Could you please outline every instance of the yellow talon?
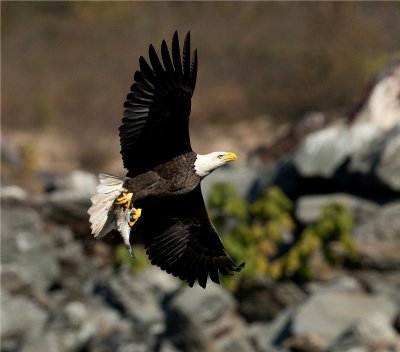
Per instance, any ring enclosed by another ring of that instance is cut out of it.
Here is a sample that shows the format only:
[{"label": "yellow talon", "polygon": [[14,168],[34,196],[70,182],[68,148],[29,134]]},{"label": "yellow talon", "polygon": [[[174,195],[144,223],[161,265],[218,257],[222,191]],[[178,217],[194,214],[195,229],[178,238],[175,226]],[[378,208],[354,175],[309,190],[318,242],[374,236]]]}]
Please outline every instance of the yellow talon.
[{"label": "yellow talon", "polygon": [[131,219],[133,219],[129,222],[129,226],[132,227],[137,221],[140,218],[142,210],[141,208],[132,208],[132,214]]},{"label": "yellow talon", "polygon": [[123,192],[121,196],[115,200],[115,204],[120,205],[126,206],[124,207],[126,208],[130,208],[131,206],[131,202],[133,195],[133,193],[127,193]]}]

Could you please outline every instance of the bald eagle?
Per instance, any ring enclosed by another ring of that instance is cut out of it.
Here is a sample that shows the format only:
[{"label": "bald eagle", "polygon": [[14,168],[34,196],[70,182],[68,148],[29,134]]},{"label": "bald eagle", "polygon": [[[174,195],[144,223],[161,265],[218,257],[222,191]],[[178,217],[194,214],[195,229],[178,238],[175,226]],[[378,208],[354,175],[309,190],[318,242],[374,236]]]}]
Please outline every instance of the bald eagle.
[{"label": "bald eagle", "polygon": [[198,58],[196,49],[191,56],[190,43],[190,31],[186,35],[181,56],[178,35],[175,31],[172,41],[171,56],[165,40],[161,44],[161,61],[152,44],[149,48],[150,65],[141,55],[139,61],[140,69],[135,72],[133,84],[124,104],[124,114],[119,131],[123,164],[128,171],[127,176],[123,177],[100,174],[96,195],[91,198],[92,204],[89,211],[92,233],[98,239],[115,229],[119,232],[132,257],[134,256],[130,243],[130,235],[132,227],[136,221],[147,253],[151,262],[167,272],[185,281],[192,287],[196,280],[202,288],[206,287],[208,276],[214,282],[219,283],[219,273],[229,275],[242,269],[245,263],[236,266],[226,251],[219,236],[209,218],[202,195],[200,185],[203,178],[222,165],[237,158],[235,154],[230,152],[214,152],[203,156],[192,151],[189,135],[189,117],[191,109],[191,100],[196,84]]}]

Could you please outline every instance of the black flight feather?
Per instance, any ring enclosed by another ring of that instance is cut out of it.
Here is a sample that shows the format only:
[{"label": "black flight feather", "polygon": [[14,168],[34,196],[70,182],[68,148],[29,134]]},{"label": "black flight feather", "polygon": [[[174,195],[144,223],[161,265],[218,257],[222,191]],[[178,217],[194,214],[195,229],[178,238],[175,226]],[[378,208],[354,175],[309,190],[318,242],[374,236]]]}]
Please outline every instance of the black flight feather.
[{"label": "black flight feather", "polygon": [[165,40],[162,41],[161,50],[162,58],[166,72],[173,73],[174,71],[174,69],[169,52],[168,47],[165,41]]},{"label": "black flight feather", "polygon": [[146,235],[143,239],[147,253],[152,263],[175,276],[187,282],[192,287],[196,279],[201,287],[206,287],[208,275],[212,281],[219,283],[218,271],[224,275],[232,275],[232,271],[240,271],[242,266],[237,267],[226,252],[220,239],[209,219],[207,213],[201,192],[200,185],[195,190],[179,197],[166,199],[156,203],[147,205],[138,224]]},{"label": "black flight feather", "polygon": [[183,76],[182,75],[182,67],[180,53],[180,49],[178,36],[177,31],[174,32],[172,43],[172,57],[174,65],[176,75],[179,77]]},{"label": "black flight feather", "polygon": [[183,49],[182,59],[183,63],[183,72],[184,80],[185,84],[190,83],[190,70],[191,66],[190,57],[191,53],[190,52],[190,32],[188,32],[185,39]]},{"label": "black flight feather", "polygon": [[152,44],[149,47],[149,55],[150,61],[154,71],[158,73],[160,72],[164,72],[164,70],[159,59],[157,54]]},{"label": "black flight feather", "polygon": [[[190,143],[188,124],[191,107],[191,100],[195,86],[197,72],[197,62],[196,53],[192,56],[194,61],[190,60],[190,34],[186,36],[183,48],[183,65],[182,62],[178,35],[176,31],[173,36],[171,54],[165,41],[161,45],[161,56],[158,55],[153,45],[149,45],[149,63],[142,55],[139,59],[139,70],[134,75],[134,82],[131,87],[131,91],[127,96],[124,106],[129,112],[129,120],[125,119],[120,127],[121,154],[123,159],[124,167],[128,169],[128,176],[132,177],[145,172],[181,154],[192,151]],[[130,125],[136,119],[143,122],[142,128],[133,133]],[[135,116],[136,111],[130,108],[137,107],[146,109],[146,115],[139,114]]]}]

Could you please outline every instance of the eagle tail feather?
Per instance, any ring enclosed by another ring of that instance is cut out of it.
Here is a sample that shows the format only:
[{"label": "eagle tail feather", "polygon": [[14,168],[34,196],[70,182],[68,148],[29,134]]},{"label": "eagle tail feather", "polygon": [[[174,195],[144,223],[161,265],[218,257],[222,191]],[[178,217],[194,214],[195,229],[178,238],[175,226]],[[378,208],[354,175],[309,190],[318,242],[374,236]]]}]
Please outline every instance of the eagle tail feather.
[{"label": "eagle tail feather", "polygon": [[116,199],[123,191],[123,184],[129,178],[109,175],[107,174],[99,174],[99,183],[96,188],[98,193],[91,198],[92,205],[88,210],[88,214],[90,215],[91,229],[95,238],[100,238],[106,235],[115,228],[114,220],[112,214],[113,205]]}]

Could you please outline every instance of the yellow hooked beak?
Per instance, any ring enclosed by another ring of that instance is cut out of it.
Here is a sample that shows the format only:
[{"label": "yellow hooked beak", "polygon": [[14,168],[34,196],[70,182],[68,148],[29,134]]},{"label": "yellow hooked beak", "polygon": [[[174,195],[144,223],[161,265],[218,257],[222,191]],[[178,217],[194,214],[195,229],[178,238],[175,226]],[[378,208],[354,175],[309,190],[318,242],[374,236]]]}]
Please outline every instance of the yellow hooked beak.
[{"label": "yellow hooked beak", "polygon": [[225,154],[223,158],[226,161],[232,161],[237,160],[237,158],[236,154],[232,153],[233,152],[229,152]]}]

